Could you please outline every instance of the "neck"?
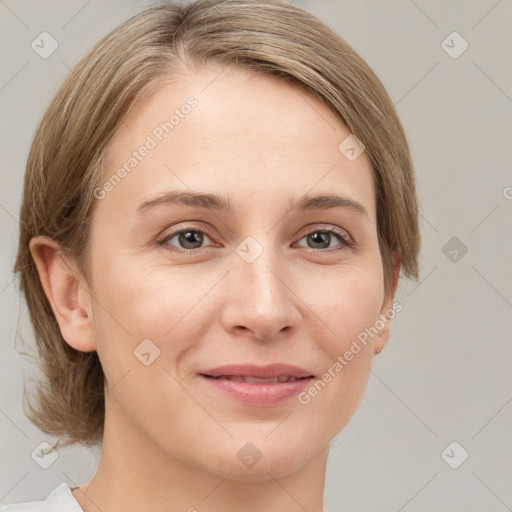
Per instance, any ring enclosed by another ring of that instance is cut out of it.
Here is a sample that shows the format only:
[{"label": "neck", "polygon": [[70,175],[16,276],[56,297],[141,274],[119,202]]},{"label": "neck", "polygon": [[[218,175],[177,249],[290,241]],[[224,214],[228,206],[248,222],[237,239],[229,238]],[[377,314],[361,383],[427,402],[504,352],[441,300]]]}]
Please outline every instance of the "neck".
[{"label": "neck", "polygon": [[73,491],[73,495],[85,512],[127,512],[145,510],[172,512],[176,511],[201,512],[226,512],[243,510],[247,512],[275,511],[284,512],[323,512],[323,494],[328,453],[328,446],[323,447],[299,471],[276,478],[268,471],[261,472],[255,480],[237,480],[230,477],[230,473],[223,475],[214,474],[201,467],[192,466],[188,461],[181,460],[166,453],[126,418],[110,403],[106,410],[105,428],[100,462],[97,471],[89,483]]}]

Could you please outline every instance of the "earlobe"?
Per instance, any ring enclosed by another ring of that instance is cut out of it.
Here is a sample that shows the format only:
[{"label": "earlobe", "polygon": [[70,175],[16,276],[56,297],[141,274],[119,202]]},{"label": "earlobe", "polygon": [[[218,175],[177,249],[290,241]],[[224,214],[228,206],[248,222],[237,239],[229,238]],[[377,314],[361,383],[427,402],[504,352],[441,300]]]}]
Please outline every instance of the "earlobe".
[{"label": "earlobe", "polygon": [[395,313],[394,304],[394,299],[399,279],[401,267],[401,261],[399,253],[396,250],[393,254],[393,263],[394,269],[393,274],[393,278],[389,292],[384,299],[380,313],[381,322],[384,324],[378,335],[375,339],[374,344],[374,353],[377,354],[381,352],[389,339],[391,323],[393,317]]},{"label": "earlobe", "polygon": [[36,236],[31,239],[29,247],[37,269],[42,286],[54,313],[63,337],[68,344],[77,350],[87,352],[96,350],[96,346],[93,327],[91,302],[89,293],[80,293],[84,285],[80,283],[81,279],[79,273],[75,271],[66,259],[60,246],[50,238],[45,236]]}]

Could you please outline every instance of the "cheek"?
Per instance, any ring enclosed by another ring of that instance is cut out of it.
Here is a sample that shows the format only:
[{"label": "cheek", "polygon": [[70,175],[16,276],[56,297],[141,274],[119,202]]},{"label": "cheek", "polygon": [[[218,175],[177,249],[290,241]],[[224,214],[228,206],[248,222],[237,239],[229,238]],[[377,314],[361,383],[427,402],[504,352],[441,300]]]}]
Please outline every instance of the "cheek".
[{"label": "cheek", "polygon": [[168,366],[171,361],[180,359],[187,351],[192,349],[204,336],[209,327],[209,322],[204,320],[207,300],[201,300],[212,287],[212,279],[204,274],[179,271],[167,270],[149,265],[145,266],[140,258],[111,253],[109,260],[95,269],[95,294],[97,298],[94,314],[97,325],[98,353],[102,361],[107,379],[115,381],[131,367],[140,365],[134,353],[143,341],[149,339],[158,348],[153,350],[163,356],[155,360],[156,366]]},{"label": "cheek", "polygon": [[366,268],[359,266],[348,267],[342,271],[333,271],[329,279],[325,279],[323,287],[312,288],[309,294],[311,307],[328,328],[329,336],[324,337],[326,348],[330,355],[334,357],[347,350],[353,340],[378,320],[384,298],[383,279],[380,266],[376,263]]},{"label": "cheek", "polygon": [[329,329],[326,335],[318,339],[317,349],[321,350],[324,356],[323,371],[315,385],[309,388],[303,396],[303,403],[311,410],[313,415],[323,418],[325,425],[329,425],[333,436],[344,426],[356,409],[364,393],[366,387],[373,358],[373,338],[376,334],[371,328],[379,318],[383,297],[383,284],[378,265],[373,265],[370,270],[354,267],[340,274],[335,272],[336,277],[328,286],[324,286],[321,293],[309,294],[313,301],[316,297],[316,306],[311,306]]}]

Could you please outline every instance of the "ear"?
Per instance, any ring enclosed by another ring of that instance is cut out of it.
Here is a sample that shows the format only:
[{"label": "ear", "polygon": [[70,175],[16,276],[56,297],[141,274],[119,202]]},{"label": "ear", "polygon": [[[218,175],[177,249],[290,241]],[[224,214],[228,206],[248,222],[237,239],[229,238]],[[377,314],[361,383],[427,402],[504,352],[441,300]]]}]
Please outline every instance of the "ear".
[{"label": "ear", "polygon": [[60,328],[61,333],[65,341],[72,347],[79,351],[87,352],[96,350],[92,312],[92,305],[91,296],[85,281],[65,257],[60,245],[47,236],[36,236],[31,239],[29,246],[33,258],[35,262],[41,283]]},{"label": "ear", "polygon": [[392,283],[388,292],[385,296],[381,309],[379,317],[384,324],[384,325],[379,334],[375,337],[374,348],[375,353],[379,353],[384,347],[389,339],[390,333],[391,321],[395,314],[396,308],[393,307],[395,294],[397,289],[401,266],[400,254],[396,251],[393,254],[393,267],[394,267]]}]

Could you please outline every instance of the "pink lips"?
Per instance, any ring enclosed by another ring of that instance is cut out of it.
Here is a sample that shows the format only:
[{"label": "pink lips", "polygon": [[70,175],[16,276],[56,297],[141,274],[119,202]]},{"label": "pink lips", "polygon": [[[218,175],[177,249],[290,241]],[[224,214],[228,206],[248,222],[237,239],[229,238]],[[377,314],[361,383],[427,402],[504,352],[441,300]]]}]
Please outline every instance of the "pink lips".
[{"label": "pink lips", "polygon": [[244,365],[229,365],[201,371],[200,375],[210,386],[219,391],[225,393],[253,406],[266,406],[276,404],[296,395],[309,385],[314,377],[311,372],[296,366],[285,364],[271,364],[266,366]]}]

